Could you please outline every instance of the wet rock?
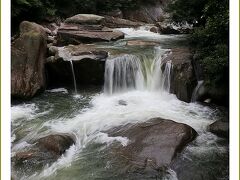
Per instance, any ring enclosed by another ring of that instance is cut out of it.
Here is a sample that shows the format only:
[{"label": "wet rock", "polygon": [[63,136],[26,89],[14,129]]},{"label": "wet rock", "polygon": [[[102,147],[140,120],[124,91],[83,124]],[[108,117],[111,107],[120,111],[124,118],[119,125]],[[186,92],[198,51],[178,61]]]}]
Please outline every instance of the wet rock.
[{"label": "wet rock", "polygon": [[171,61],[172,65],[171,75],[170,92],[176,95],[178,99],[187,102],[191,102],[191,98],[194,90],[197,84],[197,80],[195,76],[194,70],[192,64],[192,54],[189,49],[185,48],[176,48],[171,50],[171,51],[163,61],[164,62]]},{"label": "wet rock", "polygon": [[229,122],[226,122],[219,120],[213,123],[209,126],[209,131],[221,137],[223,137],[228,138],[229,136]]},{"label": "wet rock", "polygon": [[92,14],[78,14],[72,17],[67,18],[65,21],[65,23],[80,24],[101,24],[104,19],[104,18],[105,17]]},{"label": "wet rock", "polygon": [[118,103],[118,104],[123,106],[127,106],[127,102],[123,100],[119,100]]},{"label": "wet rock", "polygon": [[60,135],[56,134],[58,135],[51,135],[41,138],[36,142],[39,144],[37,144],[40,148],[41,149],[48,150],[46,151],[52,152],[57,155],[60,155],[64,153],[69,147],[75,143],[72,137],[68,135]]},{"label": "wet rock", "polygon": [[134,27],[138,27],[142,25],[144,25],[144,23],[139,22],[135,22],[125,19],[109,16],[105,16],[104,23],[103,23],[106,27],[113,28],[125,28]]},{"label": "wet rock", "polygon": [[35,23],[25,21],[20,24],[20,36],[16,40],[12,42],[11,47],[11,94],[13,98],[20,98],[27,99],[31,98],[35,95],[40,92],[45,88],[45,84],[44,63],[46,58],[47,46],[47,36],[44,28],[41,26]]},{"label": "wet rock", "polygon": [[154,26],[150,28],[150,31],[155,33],[159,33],[159,28],[155,26]]},{"label": "wet rock", "polygon": [[46,165],[48,163],[52,163],[58,159],[66,150],[70,148],[71,145],[75,144],[75,141],[73,137],[69,135],[65,134],[54,134],[56,135],[51,135],[41,138],[35,142],[34,142],[32,147],[29,150],[21,152],[17,152],[15,156],[12,159],[15,168],[21,167],[25,166],[30,168],[31,169]]},{"label": "wet rock", "polygon": [[110,132],[110,135],[114,136],[118,136],[127,137],[129,140],[128,146],[117,148],[116,153],[119,158],[126,163],[127,171],[136,170],[147,170],[151,169],[154,170],[158,170],[169,165],[177,154],[184,148],[186,144],[192,141],[197,135],[196,131],[189,126],[181,123],[177,123],[173,121],[160,118],[154,118],[144,123],[135,124],[131,124],[115,129]]},{"label": "wet rock", "polygon": [[47,81],[48,87],[71,86],[73,85],[73,77],[71,67],[70,60],[72,60],[77,85],[80,87],[84,85],[102,85],[104,81],[105,60],[108,56],[108,52],[98,49],[93,45],[78,45],[76,46],[70,45],[63,47],[58,47],[53,60],[49,58],[46,64]]}]

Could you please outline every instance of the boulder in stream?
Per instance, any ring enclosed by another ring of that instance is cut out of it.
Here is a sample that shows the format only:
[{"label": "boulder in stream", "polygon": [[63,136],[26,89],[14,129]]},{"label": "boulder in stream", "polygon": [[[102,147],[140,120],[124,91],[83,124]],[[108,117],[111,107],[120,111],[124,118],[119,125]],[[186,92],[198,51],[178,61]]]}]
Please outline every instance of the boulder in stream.
[{"label": "boulder in stream", "polygon": [[58,30],[57,35],[57,43],[60,45],[77,44],[86,43],[90,43],[104,41],[116,41],[116,40],[124,38],[124,34],[120,31],[104,27],[103,22],[105,18],[104,17],[91,14],[79,14],[72,17],[66,19],[64,23],[62,23]]},{"label": "boulder in stream", "polygon": [[189,126],[185,124],[179,123],[173,121],[160,118],[154,118],[144,123],[133,124],[129,124],[125,126],[111,130],[110,135],[113,136],[118,136],[127,137],[129,140],[128,146],[117,148],[116,153],[121,160],[121,161],[125,161],[126,165],[127,171],[132,170],[146,170],[150,169],[157,170],[164,167],[168,166],[172,161],[176,155],[178,153],[190,142],[195,138],[197,134],[195,130]]},{"label": "boulder in stream", "polygon": [[17,39],[12,42],[11,47],[11,94],[13,98],[18,98],[27,99],[31,98],[39,92],[45,88],[45,76],[44,72],[45,68],[44,65],[46,57],[47,47],[47,37],[45,29],[41,26],[35,23],[29,22],[24,20],[20,25],[20,35]]},{"label": "boulder in stream", "polygon": [[229,122],[226,122],[224,121],[219,120],[215,122],[210,125],[209,128],[210,132],[211,132],[221,137],[223,137],[228,138],[229,136]]},{"label": "boulder in stream", "polygon": [[167,61],[171,61],[172,65],[171,74],[170,92],[176,95],[178,99],[187,102],[191,102],[191,98],[194,90],[197,84],[197,81],[192,64],[192,54],[188,48],[176,48],[171,50],[171,54],[170,52],[163,60],[163,63],[166,63]]},{"label": "boulder in stream", "polygon": [[33,144],[30,149],[22,152],[17,152],[15,156],[12,159],[13,162],[16,168],[21,167],[23,165],[30,168],[35,168],[38,166],[43,166],[47,164],[47,163],[51,163],[57,160],[61,155],[65,153],[66,150],[70,148],[71,145],[75,144],[75,140],[74,139],[71,135],[65,134],[54,134],[56,135],[52,135],[46,136],[37,140]]}]

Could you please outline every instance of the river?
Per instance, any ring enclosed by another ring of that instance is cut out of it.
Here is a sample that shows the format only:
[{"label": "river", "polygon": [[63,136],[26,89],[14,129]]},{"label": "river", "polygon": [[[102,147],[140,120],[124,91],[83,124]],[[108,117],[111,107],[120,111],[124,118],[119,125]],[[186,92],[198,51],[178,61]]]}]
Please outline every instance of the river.
[{"label": "river", "polygon": [[[224,108],[216,106],[206,106],[195,102],[191,103],[186,103],[177,99],[175,95],[169,93],[169,79],[171,67],[170,61],[163,71],[160,67],[162,58],[166,52],[170,52],[171,48],[186,45],[185,41],[186,37],[182,35],[161,35],[150,32],[146,27],[136,30],[129,28],[121,29],[126,35],[125,39],[112,43],[98,43],[99,48],[110,49],[111,53],[105,65],[105,83],[103,87],[79,88],[76,94],[75,90],[64,87],[55,89],[50,89],[28,102],[11,104],[11,115],[12,157],[18,152],[31,148],[32,142],[40,137],[55,133],[67,133],[75,135],[76,143],[54,163],[37,168],[12,168],[12,174],[19,179],[23,180],[27,179],[76,180],[102,179],[106,180],[135,179],[161,179],[165,180],[188,179],[228,179],[228,162],[229,154],[228,141],[218,137],[207,131],[208,125],[228,115]],[[182,153],[178,155],[172,166],[167,168],[164,172],[144,173],[135,172],[123,173],[124,165],[111,155],[110,151],[113,146],[126,146],[128,142],[127,137],[110,137],[107,132],[109,129],[130,123],[144,122],[153,117],[159,117],[169,119],[189,125],[197,131],[198,137],[185,148]],[[128,40],[142,40],[156,43],[150,46],[127,45]]]}]

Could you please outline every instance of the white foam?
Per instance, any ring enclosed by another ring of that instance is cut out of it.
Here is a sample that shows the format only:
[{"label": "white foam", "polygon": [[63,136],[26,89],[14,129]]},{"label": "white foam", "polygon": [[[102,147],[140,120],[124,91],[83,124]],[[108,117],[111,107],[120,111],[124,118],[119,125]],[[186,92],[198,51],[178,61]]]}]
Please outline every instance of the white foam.
[{"label": "white foam", "polygon": [[38,109],[34,103],[30,104],[24,104],[13,106],[11,108],[11,119],[13,123],[15,120],[24,118],[25,119],[31,119],[34,115],[35,111],[38,110]]},{"label": "white foam", "polygon": [[127,145],[129,141],[129,139],[128,138],[119,136],[115,137],[109,137],[108,134],[100,132],[100,133],[97,134],[94,140],[95,142],[103,144],[106,143],[108,145],[116,141],[121,143],[122,146],[127,146]]},{"label": "white foam", "polygon": [[46,90],[46,92],[55,93],[59,93],[60,92],[61,93],[68,94],[68,90],[64,88],[55,88],[57,89]]}]

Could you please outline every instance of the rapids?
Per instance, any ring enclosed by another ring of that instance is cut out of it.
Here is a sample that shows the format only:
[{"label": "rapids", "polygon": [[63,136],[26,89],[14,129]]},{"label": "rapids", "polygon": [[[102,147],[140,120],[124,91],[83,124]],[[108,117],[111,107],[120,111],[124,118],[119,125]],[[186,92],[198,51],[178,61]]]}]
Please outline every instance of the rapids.
[{"label": "rapids", "polygon": [[[207,126],[216,120],[225,116],[224,110],[220,107],[212,106],[214,107],[206,106],[196,103],[186,103],[178,100],[175,95],[169,93],[170,85],[171,64],[170,60],[163,69],[161,68],[163,55],[172,48],[171,43],[175,45],[176,38],[182,40],[183,36],[173,36],[159,35],[142,29],[138,30],[130,29],[118,29],[123,31],[126,35],[125,41],[129,39],[141,39],[159,41],[161,45],[147,48],[138,47],[133,51],[128,49],[125,45],[121,46],[122,40],[115,44],[109,44],[110,48],[118,49],[122,53],[119,55],[110,56],[105,65],[105,83],[103,89],[96,88],[84,89],[78,89],[78,96],[75,95],[75,90],[71,90],[62,88],[49,90],[29,102],[16,104],[12,105],[11,109],[12,115],[11,129],[12,139],[12,157],[18,152],[23,151],[31,146],[31,142],[40,137],[54,133],[66,133],[73,134],[76,139],[76,144],[70,147],[65,154],[60,157],[57,161],[44,167],[35,170],[27,169],[12,169],[12,173],[17,179],[26,180],[36,180],[40,179],[61,180],[72,179],[70,180],[109,179],[153,179],[174,180],[178,179],[177,174],[179,172],[183,174],[189,171],[204,174],[207,178],[211,177],[216,178],[227,179],[228,171],[226,167],[228,163],[228,148],[226,140],[220,138],[207,131]],[[122,174],[121,169],[123,169],[120,162],[116,162],[109,153],[112,146],[126,146],[129,140],[125,137],[111,137],[105,132],[109,129],[130,123],[134,123],[143,122],[154,117],[160,117],[187,124],[194,128],[199,134],[196,140],[189,144],[179,156],[174,164],[174,169],[168,168],[164,173],[150,174],[131,173],[126,175]],[[126,102],[126,105],[121,105],[120,101]],[[106,44],[99,45],[106,48]]]}]

